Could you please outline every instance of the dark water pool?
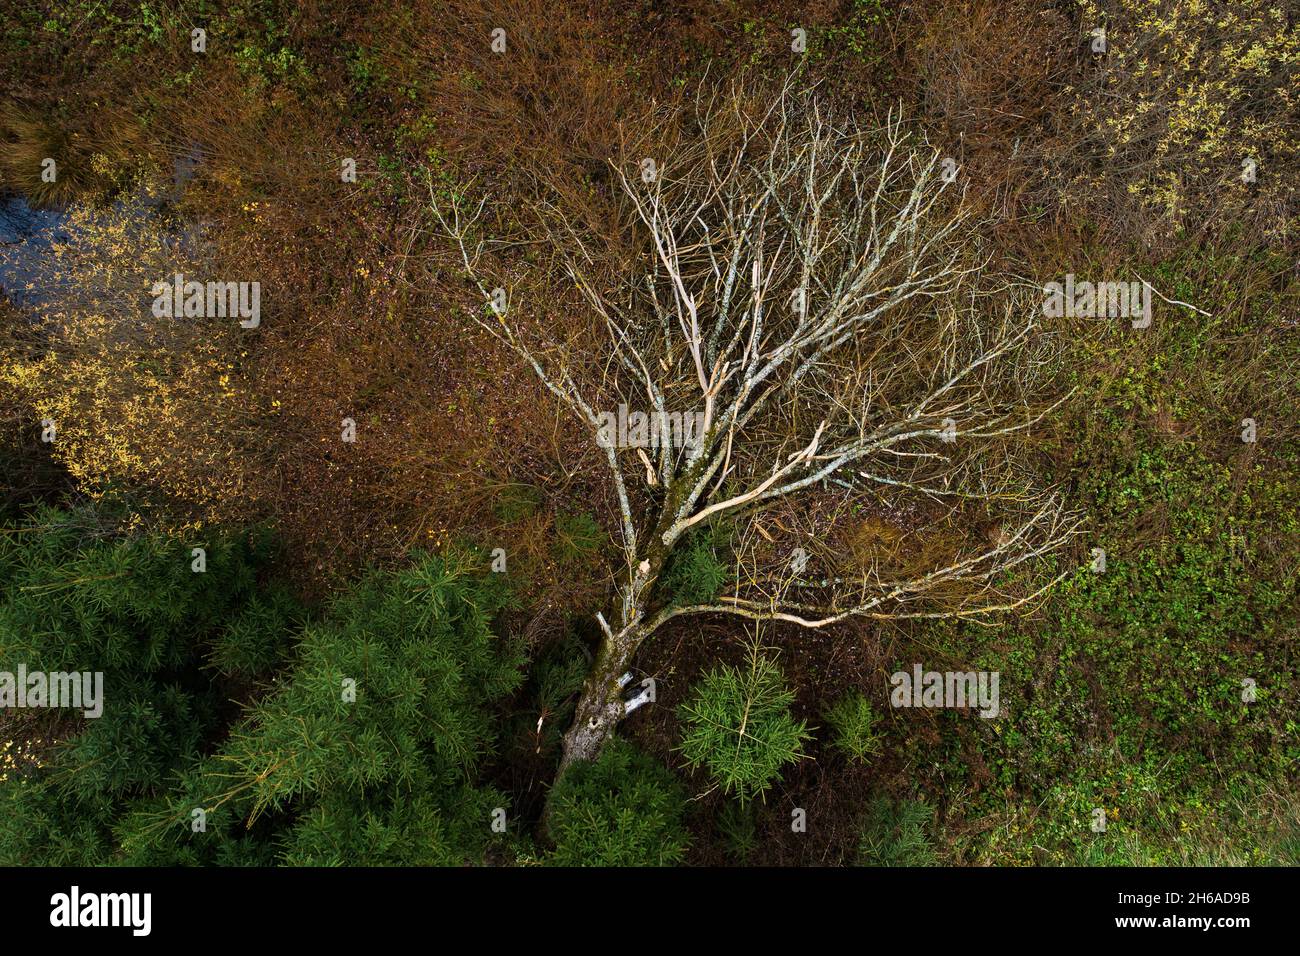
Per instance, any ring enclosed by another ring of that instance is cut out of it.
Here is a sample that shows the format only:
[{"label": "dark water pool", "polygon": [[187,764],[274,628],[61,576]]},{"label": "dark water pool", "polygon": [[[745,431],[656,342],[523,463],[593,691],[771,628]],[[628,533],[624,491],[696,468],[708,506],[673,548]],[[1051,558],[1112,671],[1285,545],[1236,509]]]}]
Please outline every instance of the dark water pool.
[{"label": "dark water pool", "polygon": [[40,304],[39,286],[46,257],[55,243],[69,242],[70,236],[63,227],[68,215],[63,211],[33,209],[23,197],[11,196],[0,201],[0,290],[16,305],[34,307]]},{"label": "dark water pool", "polygon": [[[74,241],[67,211],[33,209],[23,196],[11,195],[0,199],[0,292],[21,308],[39,310],[48,300],[50,275],[59,271],[50,268],[50,255],[54,244],[65,244]],[[119,218],[125,215],[128,230],[159,230],[161,207],[164,202],[178,200],[204,159],[202,149],[196,145],[173,163],[172,187],[169,193],[143,191],[133,198],[113,203],[113,210]],[[202,242],[202,225],[196,223],[179,226],[169,217],[164,217],[167,223],[161,232],[179,254],[195,255]]]}]

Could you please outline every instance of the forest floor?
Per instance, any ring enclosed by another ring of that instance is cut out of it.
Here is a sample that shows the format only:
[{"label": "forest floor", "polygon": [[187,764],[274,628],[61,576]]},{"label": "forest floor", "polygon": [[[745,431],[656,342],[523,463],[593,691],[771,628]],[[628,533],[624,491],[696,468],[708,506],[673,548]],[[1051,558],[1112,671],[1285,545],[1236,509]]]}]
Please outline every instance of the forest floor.
[{"label": "forest floor", "polygon": [[[508,546],[520,603],[505,625],[528,638],[532,658],[580,658],[617,574],[613,500],[588,443],[525,368],[464,318],[464,290],[429,214],[430,195],[490,195],[492,235],[519,244],[512,286],[565,329],[584,322],[580,299],[554,282],[528,236],[539,182],[549,182],[587,216],[581,228],[609,228],[609,160],[649,107],[737,77],[757,88],[797,69],[835,105],[879,118],[897,108],[959,163],[993,267],[1040,283],[1070,273],[1145,279],[1185,307],[1159,302],[1150,334],[1086,319],[1048,320],[1050,372],[1073,397],[1031,437],[1035,465],[1089,520],[1072,558],[1081,569],[1031,612],[987,628],[953,622],[847,624],[817,632],[776,625],[759,632],[796,690],[795,712],[818,729],[832,700],[857,688],[885,713],[883,754],[864,765],[842,758],[822,731],[764,801],[740,813],[679,759],[677,707],[708,666],[741,661],[754,631],[723,620],[671,624],[641,652],[637,674],[656,678],[660,699],[625,722],[624,733],[679,772],[692,791],[693,863],[832,865],[854,859],[864,803],[880,795],[934,807],[930,839],[941,861],[964,864],[1297,862],[1300,845],[1297,555],[1300,542],[1300,267],[1295,246],[1297,157],[1276,152],[1260,186],[1245,195],[1201,176],[1198,163],[1237,162],[1236,143],[1207,158],[1164,147],[1140,119],[1167,107],[1160,84],[1107,87],[1089,42],[1092,5],[1029,0],[896,3],[868,0],[376,4],[355,0],[143,3],[29,3],[0,39],[6,137],[40,153],[40,129],[65,131],[82,157],[77,189],[103,190],[204,147],[194,178],[170,211],[182,223],[204,222],[206,262],[223,275],[260,277],[266,294],[262,328],[207,345],[129,436],[93,441],[94,423],[120,421],[148,370],[114,366],[81,380],[6,381],[18,445],[36,447],[31,409],[60,395],[85,413],[85,440],[57,468],[11,453],[8,483],[28,498],[75,484],[90,497],[124,496],[143,524],[184,528],[267,521],[286,542],[298,591],[322,599],[369,565],[399,565],[414,548]],[[1001,672],[1003,718],[887,707],[888,675],[920,659],[928,667]],[[495,766],[499,780],[534,817],[554,769],[555,738],[532,749],[524,736]],[[1292,113],[1233,105],[1224,137],[1297,125],[1295,60],[1283,72]],[[1116,101],[1135,113],[1111,117],[1144,145],[1111,151],[1097,105]],[[144,255],[127,241],[105,262],[67,266],[124,275]],[[542,708],[532,684],[510,705],[521,726],[535,727]],[[1110,41],[1120,46],[1142,3],[1126,0],[1113,11]],[[818,825],[796,839],[790,809],[805,808]],[[349,417],[365,440],[340,447],[337,432]],[[1142,191],[1172,182],[1187,190],[1172,201]],[[339,157],[356,158],[357,183],[339,180]],[[207,52],[194,54],[185,37],[204,24]],[[1092,547],[1108,555],[1104,576],[1086,568]],[[807,30],[807,54],[791,54],[792,29]],[[495,26],[507,29],[507,53],[489,49]],[[1111,824],[1099,835],[1088,824],[1099,806]],[[1259,422],[1256,442],[1240,440],[1245,418]],[[25,182],[5,164],[6,189]],[[1261,692],[1245,703],[1243,678]]]}]

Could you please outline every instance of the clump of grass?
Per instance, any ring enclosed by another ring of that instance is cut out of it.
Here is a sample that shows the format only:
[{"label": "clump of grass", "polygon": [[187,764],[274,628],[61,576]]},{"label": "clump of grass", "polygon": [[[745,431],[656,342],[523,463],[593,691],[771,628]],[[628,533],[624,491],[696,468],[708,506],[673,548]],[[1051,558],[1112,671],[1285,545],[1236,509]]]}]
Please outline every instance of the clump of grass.
[{"label": "clump of grass", "polygon": [[14,101],[0,102],[0,188],[20,193],[35,207],[61,206],[78,198],[116,190],[135,176],[141,151],[133,148],[136,137],[132,124],[123,121],[94,118],[66,124],[53,115]]}]

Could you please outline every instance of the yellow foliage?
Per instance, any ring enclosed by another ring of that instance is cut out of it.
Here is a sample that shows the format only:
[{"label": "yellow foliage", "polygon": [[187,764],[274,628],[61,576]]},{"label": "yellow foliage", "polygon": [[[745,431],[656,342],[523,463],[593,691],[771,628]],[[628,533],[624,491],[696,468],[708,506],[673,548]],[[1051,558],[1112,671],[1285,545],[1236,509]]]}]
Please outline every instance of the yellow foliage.
[{"label": "yellow foliage", "polygon": [[68,237],[46,251],[38,275],[25,290],[34,310],[0,346],[0,398],[27,410],[33,420],[52,419],[56,428],[52,451],[88,495],[99,496],[117,485],[149,489],[168,500],[201,507],[206,515],[218,518],[238,513],[245,505],[241,493],[246,466],[239,438],[243,424],[256,413],[253,390],[241,387],[237,319],[157,318],[152,313],[152,286],[179,271],[198,278],[201,267],[193,250],[184,253],[156,213],[148,190],[137,199],[104,207],[74,203],[61,231]]},{"label": "yellow foliage", "polygon": [[[1085,29],[1106,29],[1106,51],[1098,58],[1099,85],[1076,101],[1077,118],[1100,144],[1111,175],[1123,177],[1128,192],[1176,223],[1193,216],[1218,213],[1224,219],[1252,211],[1269,238],[1285,236],[1294,214],[1297,158],[1300,152],[1300,28],[1289,23],[1281,5],[1267,0],[1223,0],[1213,3],[1185,0],[1077,0]],[[1245,164],[1249,159],[1256,167],[1247,175]]]}]

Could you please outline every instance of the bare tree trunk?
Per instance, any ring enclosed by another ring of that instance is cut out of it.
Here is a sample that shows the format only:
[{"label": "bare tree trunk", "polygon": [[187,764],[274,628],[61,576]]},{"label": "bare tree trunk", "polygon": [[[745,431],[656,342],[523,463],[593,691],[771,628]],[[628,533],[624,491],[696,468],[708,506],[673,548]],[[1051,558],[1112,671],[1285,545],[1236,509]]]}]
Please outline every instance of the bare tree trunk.
[{"label": "bare tree trunk", "polygon": [[575,710],[574,721],[564,738],[560,774],[575,760],[595,760],[626,713],[621,677],[629,671],[637,650],[656,628],[658,622],[646,619],[646,605],[663,561],[662,550],[656,547],[653,559],[643,560],[632,573],[631,579],[622,592],[619,630],[614,632],[601,614],[597,617],[605,634]]},{"label": "bare tree trunk", "polygon": [[592,669],[588,676],[575,711],[574,722],[564,738],[560,773],[573,761],[595,759],[614,732],[625,711],[620,677],[628,671],[637,649],[647,635],[639,624],[612,636],[604,638]]}]

